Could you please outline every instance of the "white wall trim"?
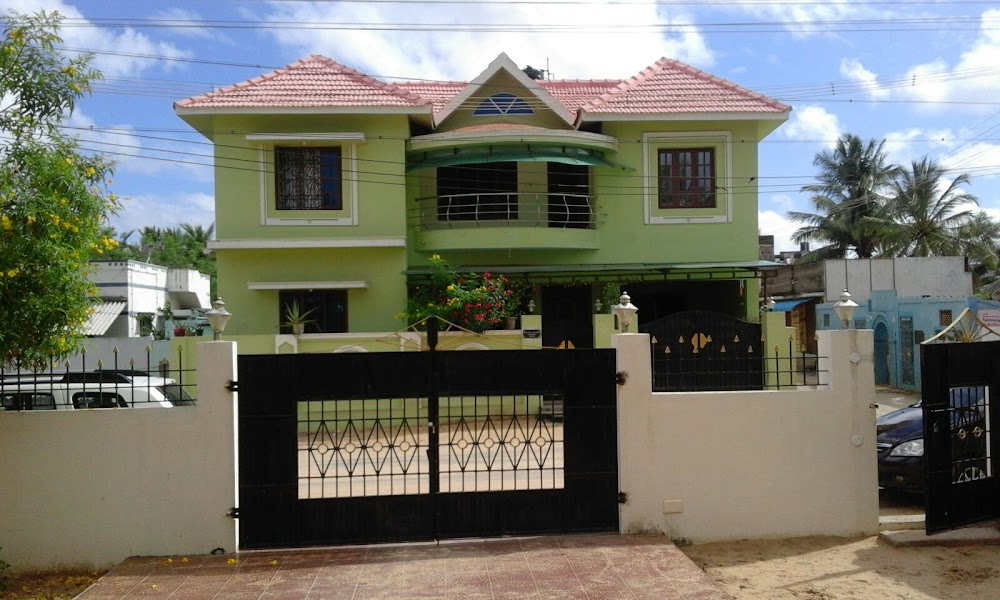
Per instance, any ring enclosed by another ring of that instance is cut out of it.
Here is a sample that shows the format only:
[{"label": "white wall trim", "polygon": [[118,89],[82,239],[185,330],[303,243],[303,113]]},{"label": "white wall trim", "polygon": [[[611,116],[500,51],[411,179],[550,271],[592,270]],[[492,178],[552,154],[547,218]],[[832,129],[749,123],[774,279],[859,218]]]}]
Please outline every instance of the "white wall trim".
[{"label": "white wall trim", "polygon": [[[346,199],[350,207],[350,214],[344,218],[268,217],[268,206],[273,197],[267,185],[267,146],[282,141],[278,139],[272,139],[267,142],[259,140],[258,148],[260,199],[260,225],[267,226],[356,226],[359,222],[359,190],[357,172],[357,141],[342,144],[344,151],[343,161],[347,164],[341,173],[345,191],[349,191],[349,198]],[[308,134],[290,134],[298,137],[286,138],[286,141],[334,140],[337,138],[322,138],[302,137]],[[288,212],[294,215],[294,210]]]},{"label": "white wall trim", "polygon": [[402,248],[406,247],[406,238],[357,238],[353,239],[302,239],[263,239],[241,240],[217,240],[209,242],[208,247],[213,250],[244,250],[267,249],[358,248],[388,248],[395,247]]},{"label": "white wall trim", "polygon": [[305,142],[312,141],[351,141],[361,143],[365,142],[366,138],[364,132],[317,132],[315,133],[249,133],[244,138],[249,141],[268,142],[301,141]]},{"label": "white wall trim", "polygon": [[[651,224],[725,223],[733,221],[732,166],[732,133],[727,131],[695,131],[693,132],[647,132],[642,135],[642,149],[644,192],[644,223]],[[680,209],[670,210],[678,216],[665,217],[653,214],[652,206],[656,200],[657,180],[658,174],[651,168],[652,152],[659,141],[677,142],[683,140],[691,140],[692,144],[709,142],[716,143],[722,139],[722,152],[725,158],[725,167],[723,173],[716,172],[716,191],[717,203],[721,198],[725,210],[724,214],[684,216],[688,209]],[[720,180],[724,185],[717,185]]]},{"label": "white wall trim", "polygon": [[295,281],[293,282],[248,282],[246,287],[250,290],[301,290],[324,289],[367,289],[368,285],[368,281]]}]

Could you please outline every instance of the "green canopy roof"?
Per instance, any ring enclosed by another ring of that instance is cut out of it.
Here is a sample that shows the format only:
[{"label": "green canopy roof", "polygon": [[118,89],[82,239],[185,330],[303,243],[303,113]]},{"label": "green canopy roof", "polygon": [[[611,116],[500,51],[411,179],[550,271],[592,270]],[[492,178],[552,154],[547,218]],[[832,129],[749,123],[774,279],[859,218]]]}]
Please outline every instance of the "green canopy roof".
[{"label": "green canopy roof", "polygon": [[599,166],[627,170],[633,170],[632,168],[609,161],[599,151],[569,146],[516,144],[512,145],[481,146],[445,149],[432,151],[410,153],[407,162],[407,170],[457,165],[502,162],[554,162],[566,164]]}]

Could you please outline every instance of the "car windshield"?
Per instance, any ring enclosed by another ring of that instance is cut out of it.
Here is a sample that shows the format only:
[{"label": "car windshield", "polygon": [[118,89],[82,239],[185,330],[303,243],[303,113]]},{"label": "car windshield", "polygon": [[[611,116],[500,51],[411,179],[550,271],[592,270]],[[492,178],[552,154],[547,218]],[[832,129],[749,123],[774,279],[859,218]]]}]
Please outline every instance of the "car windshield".
[{"label": "car windshield", "polygon": [[176,383],[172,383],[157,387],[171,403],[177,406],[191,406],[195,404],[195,399],[186,392],[183,387]]}]

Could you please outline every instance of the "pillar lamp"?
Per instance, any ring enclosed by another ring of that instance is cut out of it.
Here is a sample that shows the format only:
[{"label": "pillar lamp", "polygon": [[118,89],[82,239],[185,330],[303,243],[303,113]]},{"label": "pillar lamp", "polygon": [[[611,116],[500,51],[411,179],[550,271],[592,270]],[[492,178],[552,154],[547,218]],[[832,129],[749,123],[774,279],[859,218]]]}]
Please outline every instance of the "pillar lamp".
[{"label": "pillar lamp", "polygon": [[851,295],[846,288],[841,294],[838,301],[833,305],[833,309],[841,321],[844,329],[849,329],[856,309],[859,305],[851,299]]},{"label": "pillar lamp", "polygon": [[612,307],[612,312],[618,319],[622,333],[628,333],[633,316],[637,313],[638,308],[630,302],[630,297],[625,291],[619,299],[620,303]]},{"label": "pillar lamp", "polygon": [[213,332],[213,339],[218,341],[229,319],[232,315],[225,308],[225,304],[221,298],[217,298],[212,304],[212,308],[204,313],[208,320]]}]

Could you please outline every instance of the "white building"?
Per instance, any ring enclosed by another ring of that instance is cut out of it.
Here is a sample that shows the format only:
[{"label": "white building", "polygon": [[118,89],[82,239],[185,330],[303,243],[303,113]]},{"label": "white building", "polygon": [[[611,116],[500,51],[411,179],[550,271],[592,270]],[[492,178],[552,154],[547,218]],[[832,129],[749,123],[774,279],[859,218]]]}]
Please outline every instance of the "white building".
[{"label": "white building", "polygon": [[152,331],[142,331],[139,315],[148,315],[151,323],[169,300],[175,318],[182,319],[192,316],[192,309],[207,310],[210,306],[210,277],[192,269],[174,269],[133,260],[121,261],[91,261],[89,278],[98,288],[98,295],[104,303],[99,306],[88,322],[85,333],[89,336],[114,337],[130,337],[149,335]]}]

